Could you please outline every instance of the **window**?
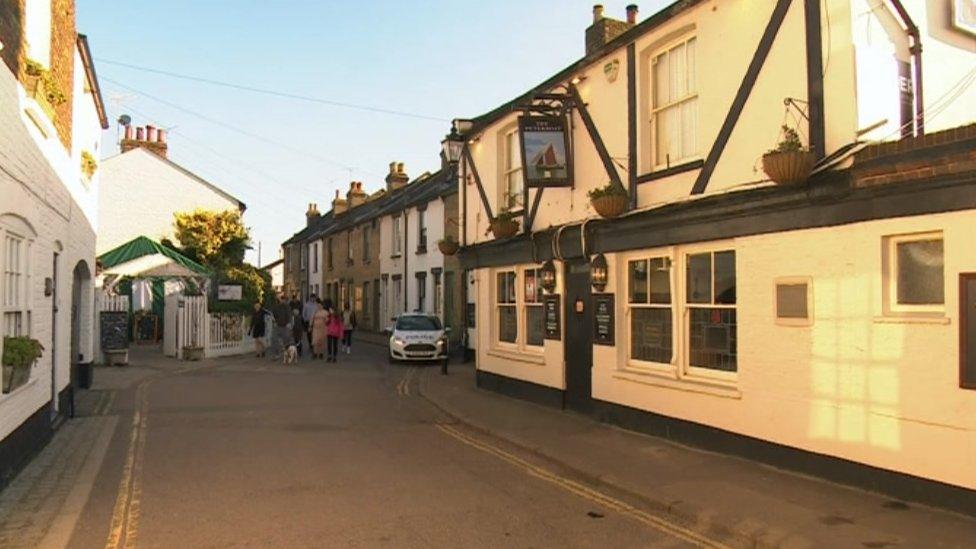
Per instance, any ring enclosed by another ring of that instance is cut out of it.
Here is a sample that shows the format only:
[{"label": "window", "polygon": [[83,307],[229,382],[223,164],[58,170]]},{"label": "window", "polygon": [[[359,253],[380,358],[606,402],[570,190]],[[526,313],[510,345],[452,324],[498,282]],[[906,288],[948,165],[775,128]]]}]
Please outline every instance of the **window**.
[{"label": "window", "polygon": [[30,335],[31,331],[30,282],[30,269],[31,243],[24,238],[11,232],[5,232],[3,237],[2,262],[3,275],[2,286],[3,336],[11,336]]},{"label": "window", "polygon": [[518,128],[516,127],[504,133],[502,172],[504,178],[502,188],[504,193],[501,202],[505,207],[504,209],[516,209],[522,205],[523,195],[523,173],[519,140]]},{"label": "window", "polygon": [[433,273],[433,288],[432,292],[433,302],[433,313],[440,318],[443,318],[443,306],[442,289],[441,272],[435,270]]},{"label": "window", "polygon": [[944,261],[944,244],[941,232],[915,234],[886,237],[884,250],[885,264],[886,295],[885,302],[889,313],[901,314],[944,315],[945,296]]},{"label": "window", "polygon": [[524,286],[524,324],[526,328],[526,345],[535,346],[542,346],[544,341],[544,323],[543,300],[542,277],[540,269],[532,268],[524,270],[523,274]]},{"label": "window", "polygon": [[352,230],[348,230],[346,235],[347,237],[347,263],[351,265],[354,263],[354,256],[352,242]]},{"label": "window", "polygon": [[362,232],[362,259],[364,263],[368,263],[370,258],[369,255],[369,231],[370,227],[364,225]]},{"label": "window", "polygon": [[418,242],[417,249],[418,253],[426,252],[427,244],[427,234],[426,213],[426,209],[418,209]]},{"label": "window", "polygon": [[303,244],[300,246],[301,250],[301,269],[305,269],[307,265],[308,261],[308,247]]},{"label": "window", "polygon": [[686,255],[686,293],[688,349],[688,367],[728,372],[737,372],[736,296],[735,251],[716,251]]},{"label": "window", "polygon": [[398,256],[401,254],[402,250],[401,229],[400,224],[401,219],[400,216],[394,216],[392,226],[393,255]]},{"label": "window", "polygon": [[394,312],[394,316],[402,312],[402,295],[401,278],[397,277],[393,279],[393,305],[392,309]]},{"label": "window", "polygon": [[426,272],[416,272],[417,294],[417,305],[416,312],[425,312],[426,294]]},{"label": "window", "polygon": [[314,243],[311,245],[312,261],[312,272],[318,272],[319,268],[319,248],[318,243]]},{"label": "window", "polygon": [[810,295],[810,278],[781,278],[776,280],[775,291],[775,305],[776,323],[781,325],[808,326],[812,324],[812,301]]},{"label": "window", "polygon": [[689,37],[654,55],[651,60],[651,128],[653,160],[654,167],[666,167],[698,155],[697,130],[697,102],[698,98],[696,76],[696,37]]},{"label": "window", "polygon": [[671,283],[671,261],[669,257],[654,257],[629,261],[627,266],[628,288],[628,306],[630,329],[630,356],[631,360],[665,364],[671,364],[674,356],[673,317]]},{"label": "window", "polygon": [[327,242],[327,257],[328,269],[331,270],[334,268],[333,241],[334,240],[330,237]]},{"label": "window", "polygon": [[508,343],[516,343],[518,335],[518,326],[516,300],[516,273],[511,271],[496,273],[496,304],[498,333],[497,338],[499,342]]},{"label": "window", "polygon": [[362,293],[362,309],[363,317],[361,320],[363,324],[369,324],[370,322],[371,303],[370,298],[370,281],[363,282]]}]

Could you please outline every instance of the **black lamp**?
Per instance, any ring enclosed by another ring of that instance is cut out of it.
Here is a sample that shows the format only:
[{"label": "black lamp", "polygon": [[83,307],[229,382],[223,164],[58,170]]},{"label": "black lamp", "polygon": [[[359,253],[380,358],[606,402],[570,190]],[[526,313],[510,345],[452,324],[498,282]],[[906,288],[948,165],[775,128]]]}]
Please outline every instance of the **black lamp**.
[{"label": "black lamp", "polygon": [[608,265],[605,256],[601,253],[595,256],[591,262],[591,283],[594,289],[598,292],[602,292],[606,287],[608,280]]},{"label": "black lamp", "polygon": [[452,126],[451,132],[442,142],[442,149],[446,160],[453,165],[457,164],[460,160],[464,142],[463,137],[457,132],[457,128]]},{"label": "black lamp", "polygon": [[552,260],[548,260],[542,265],[541,269],[542,287],[547,293],[551,293],[555,290],[556,284],[556,269]]}]

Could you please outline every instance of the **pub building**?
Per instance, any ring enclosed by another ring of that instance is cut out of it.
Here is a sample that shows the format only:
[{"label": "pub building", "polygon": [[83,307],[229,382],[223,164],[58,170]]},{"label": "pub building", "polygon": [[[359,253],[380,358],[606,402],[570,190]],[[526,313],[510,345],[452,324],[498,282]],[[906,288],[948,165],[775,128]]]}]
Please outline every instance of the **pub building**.
[{"label": "pub building", "polygon": [[461,263],[467,273],[468,346],[474,349],[479,387],[589,414],[607,422],[907,498],[976,514],[976,152],[973,30],[921,1],[809,0],[703,1],[685,0],[638,22],[637,6],[628,6],[626,20],[611,19],[596,5],[584,57],[513,100],[475,119],[458,119],[445,142],[457,144],[461,220]]}]

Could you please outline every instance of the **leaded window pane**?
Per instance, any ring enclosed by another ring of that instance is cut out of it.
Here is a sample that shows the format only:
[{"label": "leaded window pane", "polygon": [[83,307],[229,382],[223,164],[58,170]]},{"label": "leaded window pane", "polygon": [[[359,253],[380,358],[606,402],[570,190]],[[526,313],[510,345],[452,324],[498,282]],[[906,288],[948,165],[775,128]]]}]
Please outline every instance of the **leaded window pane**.
[{"label": "leaded window pane", "polygon": [[931,239],[897,243],[897,300],[899,304],[916,305],[944,304],[944,252],[942,239]]},{"label": "leaded window pane", "polygon": [[539,346],[543,345],[544,337],[544,318],[543,307],[534,305],[526,307],[526,344],[532,346]]},{"label": "leaded window pane", "polygon": [[628,261],[628,277],[629,303],[637,303],[642,304],[648,302],[648,260]]},{"label": "leaded window pane", "polygon": [[687,303],[712,303],[711,296],[712,287],[711,276],[711,254],[708,253],[689,255],[687,258],[686,278],[687,296]]},{"label": "leaded window pane", "polygon": [[719,304],[735,304],[736,300],[735,257],[735,251],[724,251],[714,253],[715,288],[714,291],[714,303]]},{"label": "leaded window pane", "polygon": [[631,312],[631,344],[630,355],[632,359],[666,364],[671,362],[673,354],[673,336],[671,308],[633,308]]},{"label": "leaded window pane", "polygon": [[731,308],[691,308],[689,319],[689,365],[696,367],[729,372],[737,372],[737,364],[736,310]]}]

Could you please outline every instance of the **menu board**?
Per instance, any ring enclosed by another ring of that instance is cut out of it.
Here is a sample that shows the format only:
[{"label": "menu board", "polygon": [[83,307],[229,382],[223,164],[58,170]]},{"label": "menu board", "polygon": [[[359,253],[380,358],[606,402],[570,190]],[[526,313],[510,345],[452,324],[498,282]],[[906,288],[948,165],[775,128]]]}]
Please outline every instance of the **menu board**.
[{"label": "menu board", "polygon": [[594,344],[612,346],[615,344],[614,337],[615,313],[614,294],[593,294],[594,310]]},{"label": "menu board", "polygon": [[559,294],[552,294],[544,297],[544,317],[545,339],[550,340],[561,340],[561,302]]},{"label": "menu board", "polygon": [[122,350],[128,348],[129,340],[128,317],[129,315],[127,311],[102,311],[100,314],[100,339],[102,350]]}]

